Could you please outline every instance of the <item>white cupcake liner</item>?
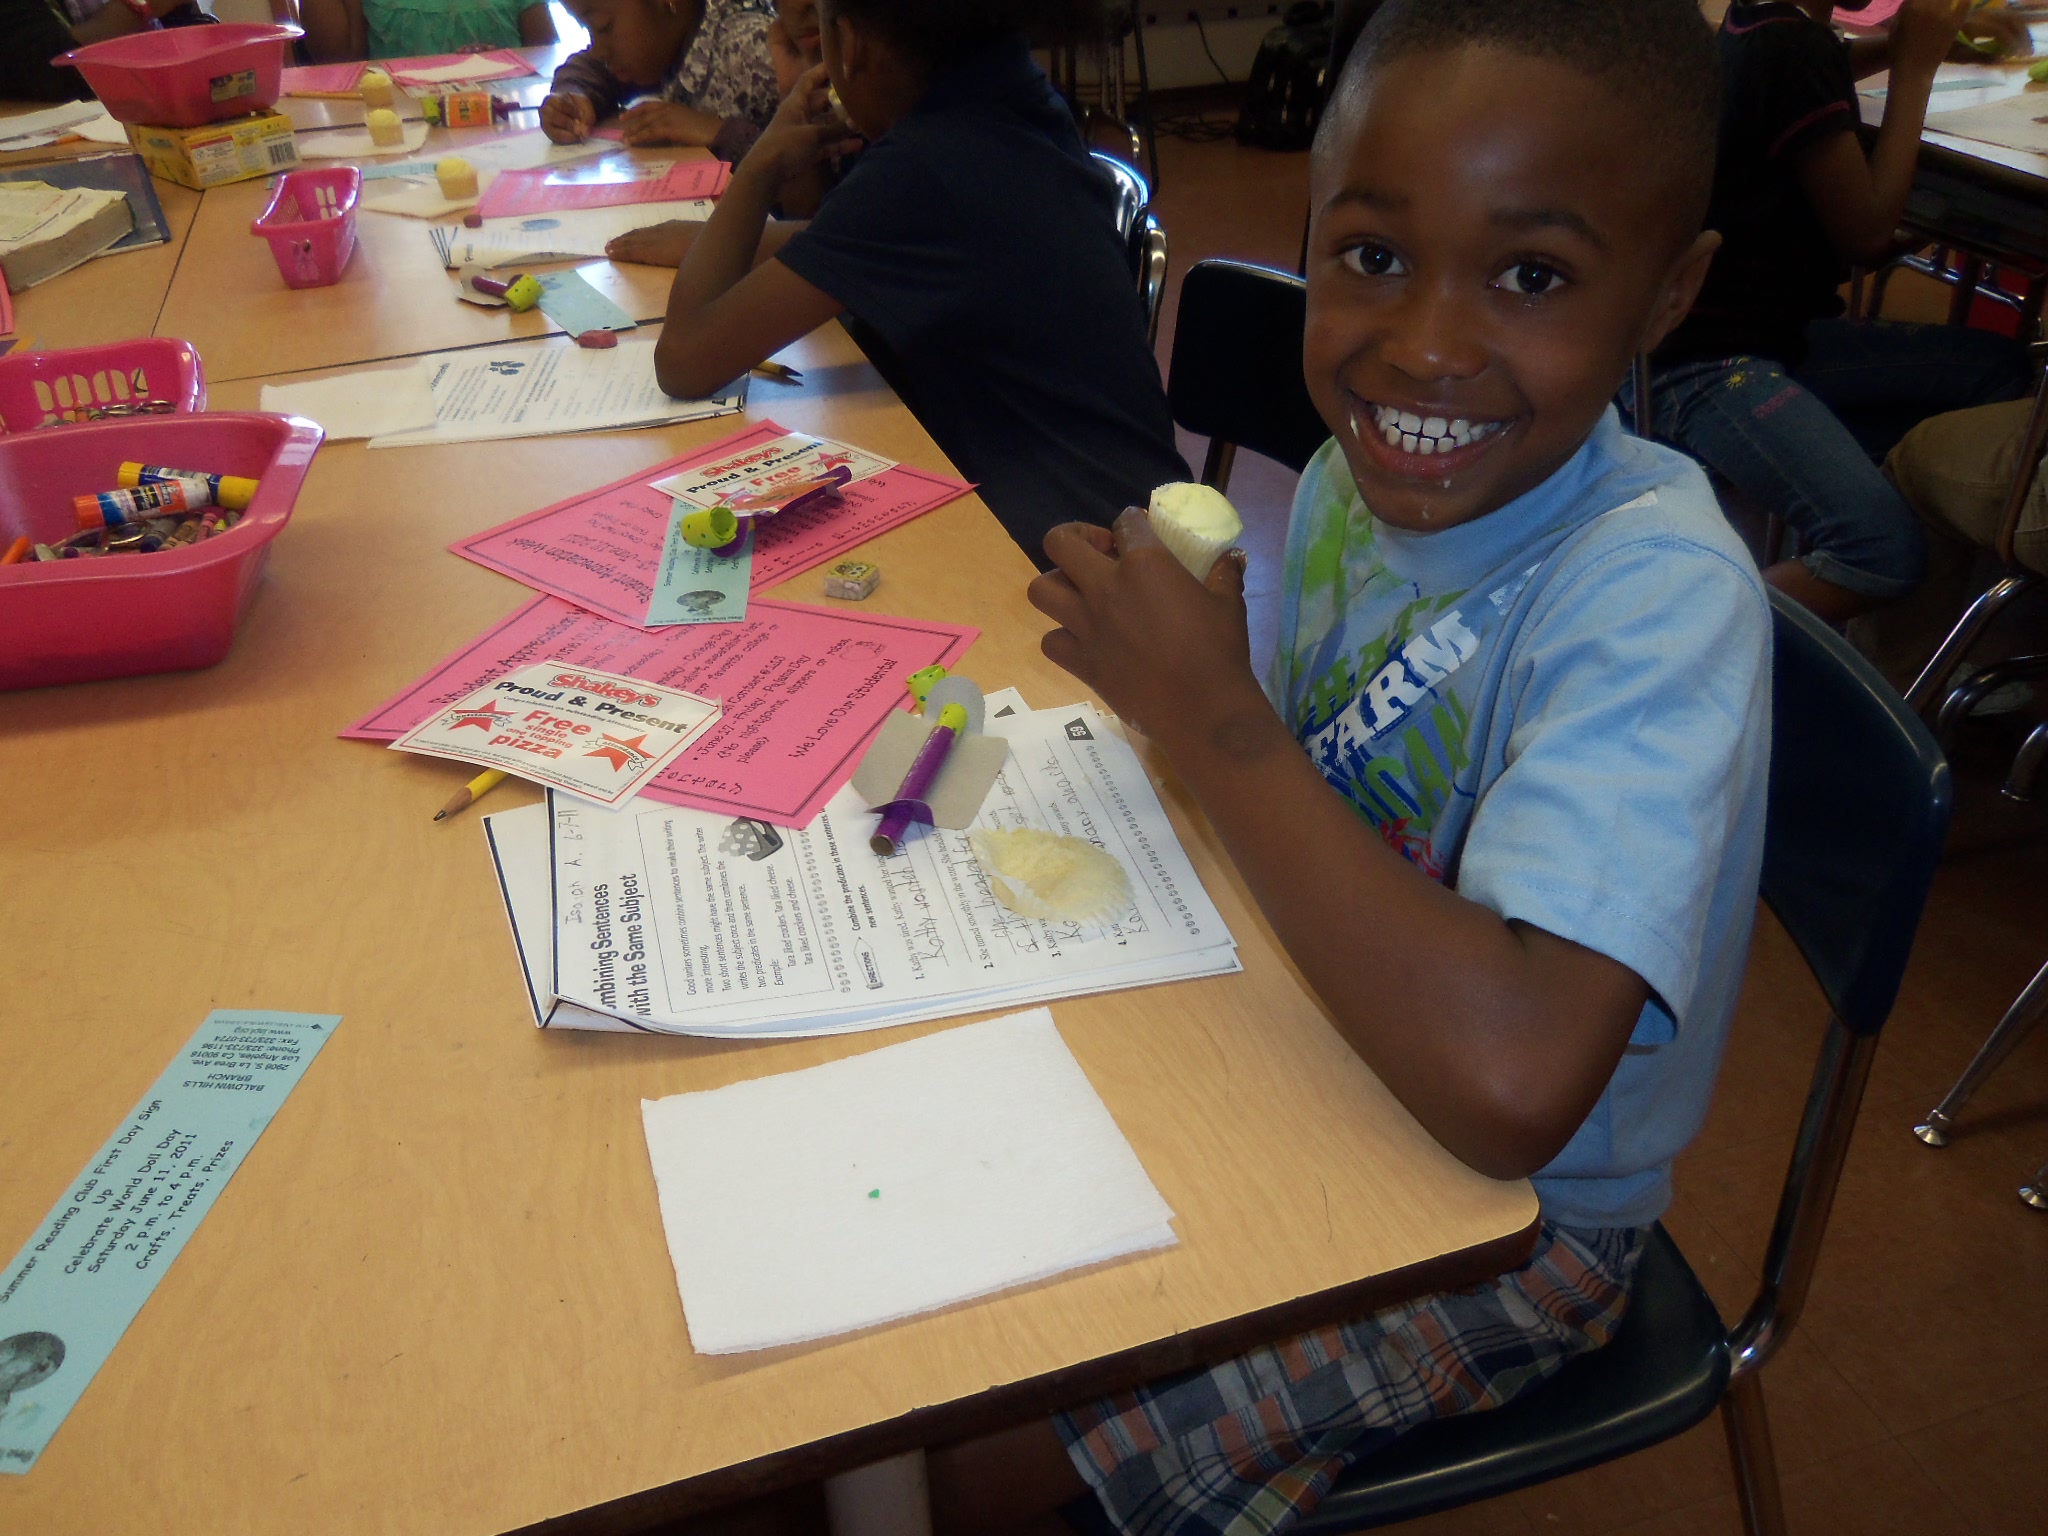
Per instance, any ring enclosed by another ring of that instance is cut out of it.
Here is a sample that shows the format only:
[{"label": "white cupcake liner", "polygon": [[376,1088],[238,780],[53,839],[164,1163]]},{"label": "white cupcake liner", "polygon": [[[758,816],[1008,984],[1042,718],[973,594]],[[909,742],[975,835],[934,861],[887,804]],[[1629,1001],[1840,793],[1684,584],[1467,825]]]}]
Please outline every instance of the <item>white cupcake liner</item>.
[{"label": "white cupcake liner", "polygon": [[1153,516],[1152,526],[1162,542],[1198,580],[1205,582],[1216,559],[1236,542],[1242,533],[1242,524],[1233,532],[1220,537],[1199,534],[1171,520]]}]

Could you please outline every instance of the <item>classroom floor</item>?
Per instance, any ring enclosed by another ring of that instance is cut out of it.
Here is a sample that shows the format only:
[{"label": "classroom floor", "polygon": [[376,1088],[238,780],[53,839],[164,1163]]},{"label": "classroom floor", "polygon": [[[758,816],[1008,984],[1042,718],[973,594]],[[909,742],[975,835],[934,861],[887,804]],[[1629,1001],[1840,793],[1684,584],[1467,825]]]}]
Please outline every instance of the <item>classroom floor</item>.
[{"label": "classroom floor", "polygon": [[[1914,1139],[1910,1127],[1937,1103],[2048,949],[2048,811],[2002,800],[1997,789],[2023,723],[1978,724],[1957,749],[1957,812],[1949,850],[1865,1103],[1806,1316],[1763,1377],[1794,1536],[2002,1536],[2048,1529],[2039,1458],[2048,1437],[2048,1213],[2025,1208],[2015,1191],[2048,1157],[2048,1027],[2041,1028],[1979,1091],[1952,1146],[1937,1153]],[[1748,1306],[1826,1010],[1783,932],[1762,920],[1722,1082],[1706,1131],[1680,1162],[1670,1229],[1728,1317]],[[1568,1531],[1577,1536],[1735,1536],[1741,1529],[1718,1419],[1651,1451],[1555,1483],[1397,1528],[1421,1536]],[[1164,140],[1158,209],[1170,241],[1173,268],[1158,355],[1168,361],[1178,273],[1203,256],[1231,256],[1294,270],[1306,204],[1307,156]],[[1278,545],[1294,477],[1277,465],[1242,454],[1230,490],[1251,528],[1254,635],[1270,634]],[[1893,312],[1918,317],[1912,295],[1901,283]],[[1199,471],[1202,443],[1182,443]]]}]

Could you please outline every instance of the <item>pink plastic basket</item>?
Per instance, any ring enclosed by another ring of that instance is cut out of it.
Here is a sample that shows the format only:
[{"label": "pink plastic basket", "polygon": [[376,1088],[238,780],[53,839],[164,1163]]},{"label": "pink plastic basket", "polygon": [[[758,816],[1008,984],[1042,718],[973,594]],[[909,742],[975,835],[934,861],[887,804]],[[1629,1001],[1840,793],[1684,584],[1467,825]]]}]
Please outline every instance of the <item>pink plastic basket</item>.
[{"label": "pink plastic basket", "polygon": [[19,433],[0,438],[0,542],[24,535],[48,543],[75,532],[72,497],[113,488],[123,461],[255,477],[261,486],[236,528],[198,544],[151,553],[0,566],[0,689],[17,689],[213,666],[225,656],[266,561],[270,542],[286,525],[322,432],[309,420],[275,415],[214,413],[92,423],[63,431]]},{"label": "pink plastic basket", "polygon": [[357,206],[362,180],[360,171],[350,166],[293,171],[280,178],[263,213],[251,225],[252,233],[266,238],[285,282],[292,288],[324,286],[338,281],[355,247]]},{"label": "pink plastic basket", "polygon": [[298,27],[264,24],[223,24],[139,32],[74,49],[52,62],[76,67],[111,115],[123,122],[169,127],[191,127],[268,108],[277,101],[281,88],[281,74],[288,45],[304,34]]},{"label": "pink plastic basket", "polygon": [[0,358],[0,433],[21,432],[56,424],[163,411],[203,412],[208,395],[200,356],[187,341],[165,338],[148,338],[73,349],[12,353]]}]

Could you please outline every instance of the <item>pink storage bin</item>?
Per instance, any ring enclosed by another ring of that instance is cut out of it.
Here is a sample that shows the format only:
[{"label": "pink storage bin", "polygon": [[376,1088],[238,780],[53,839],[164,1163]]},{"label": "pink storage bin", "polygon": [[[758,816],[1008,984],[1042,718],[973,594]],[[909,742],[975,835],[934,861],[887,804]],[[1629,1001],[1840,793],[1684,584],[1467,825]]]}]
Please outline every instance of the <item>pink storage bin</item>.
[{"label": "pink storage bin", "polygon": [[202,543],[151,553],[0,566],[0,689],[27,688],[212,666],[226,655],[275,537],[288,520],[322,431],[309,420],[275,415],[212,413],[89,423],[64,431],[19,433],[0,438],[0,544],[24,535],[47,544],[75,532],[72,497],[113,488],[122,461],[256,477],[261,486],[236,527]]},{"label": "pink storage bin", "polygon": [[119,121],[167,127],[190,127],[246,114],[274,105],[280,95],[282,69],[289,44],[304,34],[298,26],[221,24],[139,32],[72,50],[52,62],[76,67],[108,111]]},{"label": "pink storage bin", "polygon": [[203,412],[208,397],[203,368],[198,351],[185,341],[166,338],[145,338],[81,348],[11,353],[0,358],[0,433],[23,432],[60,423],[89,421],[101,415],[125,416],[165,411]]},{"label": "pink storage bin", "polygon": [[329,285],[339,280],[355,247],[357,206],[362,182],[361,172],[352,166],[293,171],[280,177],[262,214],[251,224],[252,233],[267,239],[284,281],[292,289]]}]

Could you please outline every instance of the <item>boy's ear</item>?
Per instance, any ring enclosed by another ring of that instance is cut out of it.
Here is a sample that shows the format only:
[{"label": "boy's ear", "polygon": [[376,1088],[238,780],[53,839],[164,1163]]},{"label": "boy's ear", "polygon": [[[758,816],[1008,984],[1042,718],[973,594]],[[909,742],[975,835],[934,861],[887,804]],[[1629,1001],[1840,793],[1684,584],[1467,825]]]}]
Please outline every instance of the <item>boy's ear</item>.
[{"label": "boy's ear", "polygon": [[1654,350],[1691,310],[1709,269],[1712,259],[1722,242],[1720,233],[1704,229],[1670,268],[1646,325],[1640,349],[1646,353]]}]

